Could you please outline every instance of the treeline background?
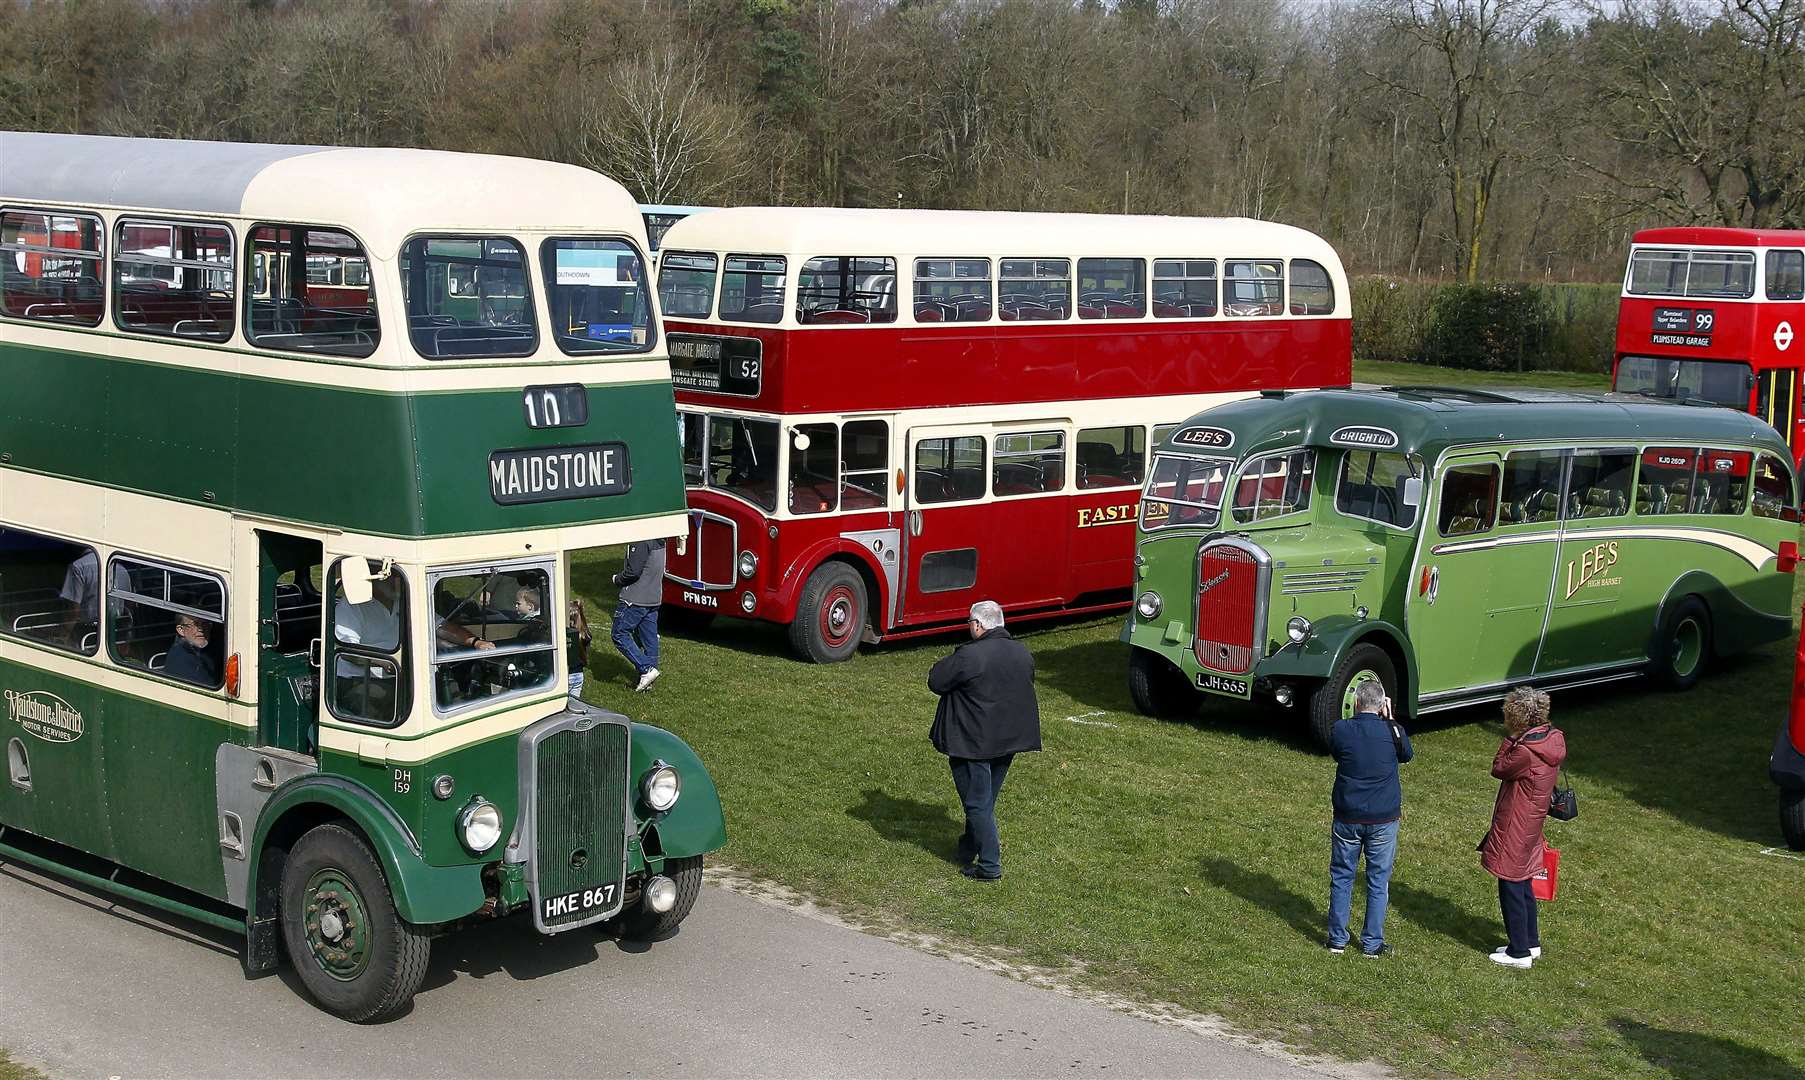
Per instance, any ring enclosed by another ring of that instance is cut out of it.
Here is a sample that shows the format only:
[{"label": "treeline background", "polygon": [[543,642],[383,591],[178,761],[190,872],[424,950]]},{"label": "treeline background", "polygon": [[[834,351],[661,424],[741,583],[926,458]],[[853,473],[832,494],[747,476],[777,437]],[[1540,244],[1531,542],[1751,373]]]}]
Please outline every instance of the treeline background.
[{"label": "treeline background", "polygon": [[[573,161],[619,178],[645,202],[943,207],[1256,216],[1300,225],[1327,236],[1356,274],[1363,354],[1488,366],[1592,366],[1608,361],[1609,296],[1559,283],[1617,281],[1633,230],[1653,224],[1805,225],[1805,0],[1108,0],[0,0],[0,127],[247,141],[426,146]],[[1488,313],[1540,326],[1475,358],[1463,319]]]}]

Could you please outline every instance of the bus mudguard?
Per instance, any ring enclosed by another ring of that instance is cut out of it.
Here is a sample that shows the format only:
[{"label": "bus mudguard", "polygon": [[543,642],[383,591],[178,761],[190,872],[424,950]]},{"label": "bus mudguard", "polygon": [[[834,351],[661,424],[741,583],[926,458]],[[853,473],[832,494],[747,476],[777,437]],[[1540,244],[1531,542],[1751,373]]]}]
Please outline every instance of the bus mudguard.
[{"label": "bus mudguard", "polygon": [[[383,865],[398,913],[408,922],[423,925],[450,922],[475,912],[485,900],[480,863],[441,867],[429,865],[421,857],[417,841],[397,815],[369,789],[340,777],[316,775],[290,782],[274,794],[259,816],[250,870],[248,922],[275,915],[276,883],[259,883],[260,873],[270,869],[262,855],[271,833],[294,814],[347,818],[358,827]],[[283,837],[286,843],[299,837]]]},{"label": "bus mudguard", "polygon": [[[1703,601],[1711,618],[1711,652],[1717,656],[1731,655],[1770,641],[1788,638],[1792,633],[1790,609],[1781,614],[1757,609],[1711,574],[1695,569],[1681,574],[1669,588],[1651,615],[1648,656],[1661,656],[1660,634],[1668,612],[1687,596],[1696,595]],[[1786,578],[1786,592],[1790,595],[1790,578]]]},{"label": "bus mudguard", "polygon": [[682,739],[661,728],[635,723],[631,729],[631,775],[636,788],[641,779],[659,759],[676,769],[680,779],[680,793],[676,805],[656,819],[654,826],[662,856],[674,858],[698,856],[722,847],[726,842],[725,822],[720,800],[712,778],[695,753]]},{"label": "bus mudguard", "polygon": [[1402,682],[1400,692],[1403,700],[1411,703],[1409,712],[1413,714],[1417,690],[1417,667],[1413,648],[1403,631],[1386,620],[1356,618],[1350,614],[1322,617],[1312,625],[1309,637],[1301,644],[1287,644],[1259,661],[1259,674],[1268,677],[1292,676],[1308,679],[1326,679],[1334,672],[1347,651],[1360,642],[1378,638],[1384,647],[1402,660],[1398,673]]},{"label": "bus mudguard", "polygon": [[875,562],[871,551],[842,535],[823,539],[789,561],[789,570],[779,585],[775,600],[778,621],[794,620],[800,594],[813,572],[832,557],[838,556],[847,561],[856,562],[863,576],[877,586],[875,593],[868,598],[868,608],[877,630],[881,631],[888,626],[892,599],[885,573]]}]

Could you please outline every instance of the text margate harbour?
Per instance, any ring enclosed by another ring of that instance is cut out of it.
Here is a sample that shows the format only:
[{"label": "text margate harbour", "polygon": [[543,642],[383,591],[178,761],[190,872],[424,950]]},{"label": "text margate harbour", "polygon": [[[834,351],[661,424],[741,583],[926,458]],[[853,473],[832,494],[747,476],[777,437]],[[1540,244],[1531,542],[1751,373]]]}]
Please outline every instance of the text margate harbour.
[{"label": "text margate harbour", "polygon": [[17,723],[28,733],[49,742],[75,742],[84,732],[83,714],[58,696],[42,691],[19,692],[8,689],[3,695],[9,719]]},{"label": "text margate harbour", "polygon": [[623,494],[631,488],[631,474],[627,447],[619,442],[596,445],[495,451],[489,459],[489,472],[492,498],[503,505]]}]

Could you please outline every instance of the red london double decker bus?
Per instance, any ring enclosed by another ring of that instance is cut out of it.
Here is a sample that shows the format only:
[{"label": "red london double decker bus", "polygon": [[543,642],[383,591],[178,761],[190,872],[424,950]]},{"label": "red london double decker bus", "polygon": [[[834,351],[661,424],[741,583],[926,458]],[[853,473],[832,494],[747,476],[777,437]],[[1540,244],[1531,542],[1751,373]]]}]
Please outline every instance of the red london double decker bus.
[{"label": "red london double decker bus", "polygon": [[1263,389],[1345,385],[1352,376],[1347,278],[1327,242],[1299,228],[1253,220],[949,211],[739,207],[691,217],[670,227],[659,260],[659,292],[679,407],[690,533],[668,553],[666,608],[786,623],[796,652],[818,663],[845,659],[860,643],[960,627],[975,600],[996,600],[1014,619],[1126,607],[1134,579],[1134,525],[1151,442],[1198,410]]},{"label": "red london double decker bus", "polygon": [[1800,409],[1800,371],[1805,342],[1795,343],[1805,332],[1805,231],[1683,227],[1642,230],[1635,234],[1624,279],[1617,327],[1613,389],[1653,396],[1704,400],[1750,412],[1768,422],[1789,442],[1796,460],[1805,457],[1805,418]]}]

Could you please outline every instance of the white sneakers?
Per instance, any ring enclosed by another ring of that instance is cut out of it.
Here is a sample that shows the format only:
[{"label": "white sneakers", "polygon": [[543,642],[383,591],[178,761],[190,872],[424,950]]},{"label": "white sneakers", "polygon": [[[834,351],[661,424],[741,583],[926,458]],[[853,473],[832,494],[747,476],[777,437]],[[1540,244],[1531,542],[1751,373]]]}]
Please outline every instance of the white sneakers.
[{"label": "white sneakers", "polygon": [[[1531,959],[1539,959],[1542,954],[1542,949],[1540,946],[1530,947],[1529,953]],[[1509,945],[1500,946],[1493,950],[1493,954],[1508,954]]]},{"label": "white sneakers", "polygon": [[1518,969],[1530,969],[1540,952],[1540,947],[1531,949],[1531,955],[1524,957],[1511,957],[1506,948],[1498,949],[1489,955],[1490,961],[1505,966]]},{"label": "white sneakers", "polygon": [[661,672],[654,666],[641,675],[635,688],[635,692],[643,692],[648,690],[659,677]]}]

